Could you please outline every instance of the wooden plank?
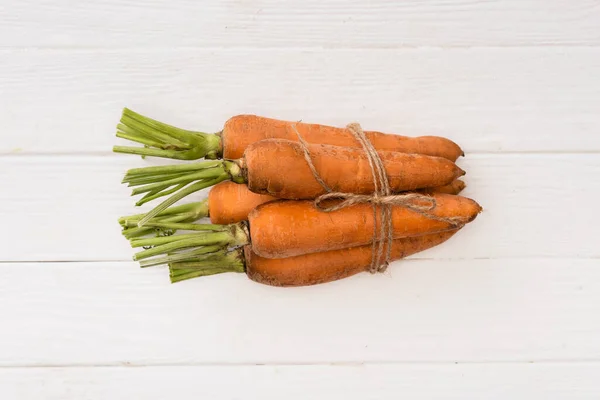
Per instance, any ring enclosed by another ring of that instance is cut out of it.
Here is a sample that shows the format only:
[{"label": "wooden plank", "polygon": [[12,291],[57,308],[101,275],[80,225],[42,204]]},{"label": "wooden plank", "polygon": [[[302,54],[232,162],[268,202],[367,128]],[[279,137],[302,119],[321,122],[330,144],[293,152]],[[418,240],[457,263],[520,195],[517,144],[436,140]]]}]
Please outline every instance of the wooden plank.
[{"label": "wooden plank", "polygon": [[515,48],[368,50],[277,49],[81,50],[0,51],[0,118],[3,130],[0,153],[59,154],[81,152],[107,153],[116,142],[114,135],[122,106],[126,105],[172,124],[209,132],[219,131],[229,116],[241,113],[255,113],[284,119],[342,125],[359,120],[365,128],[414,135],[444,135],[460,143],[467,152],[600,152],[598,105],[600,101],[600,81],[596,78],[600,65],[600,48]]},{"label": "wooden plank", "polygon": [[184,399],[234,399],[257,398],[266,400],[315,398],[340,399],[397,399],[401,396],[413,399],[474,399],[541,398],[549,400],[564,399],[573,400],[594,399],[600,397],[600,385],[597,378],[600,369],[597,363],[587,364],[561,364],[392,365],[304,366],[220,366],[126,368],[122,367],[96,368],[25,368],[0,370],[0,390],[6,398],[61,400],[122,399],[141,398],[149,400],[171,398]]},{"label": "wooden plank", "polygon": [[276,0],[228,1],[212,0],[198,2],[191,0],[168,2],[158,0],[121,2],[106,0],[82,2],[31,0],[8,0],[0,17],[0,46],[92,46],[115,47],[225,46],[278,47],[304,46],[327,47],[387,47],[428,46],[500,46],[566,44],[596,45],[600,43],[600,8],[595,0],[555,0],[550,2],[541,0],[508,0],[476,1],[444,0],[391,2],[382,0],[368,1],[340,1],[298,0],[282,2]]},{"label": "wooden plank", "polygon": [[583,360],[596,361],[600,358],[600,342],[596,339],[600,325],[600,271],[597,260],[559,259],[516,259],[508,260],[415,260],[395,263],[387,274],[363,274],[329,284],[299,288],[276,288],[255,283],[240,274],[225,274],[170,285],[164,268],[139,269],[134,263],[0,263],[0,319],[10,322],[10,328],[0,330],[0,366],[177,365],[226,363],[275,364],[302,363],[422,362],[555,361]]},{"label": "wooden plank", "polygon": [[[513,155],[470,155],[458,162],[467,172],[465,179],[469,187],[463,193],[483,204],[484,212],[448,243],[415,256],[419,258],[458,258],[571,257],[600,257],[596,227],[600,225],[600,217],[591,198],[600,194],[600,157],[594,154],[580,155],[559,154]],[[0,261],[65,261],[130,260],[133,252],[121,235],[116,219],[120,216],[141,212],[132,205],[136,199],[129,197],[130,190],[119,182],[126,169],[135,166],[152,165],[157,162],[143,161],[136,157],[114,155],[106,157],[54,157],[0,157],[0,179],[3,183],[0,200],[3,204],[0,214],[6,228],[0,231],[0,243],[10,243],[0,249]],[[205,197],[205,192],[190,196],[194,202]]]}]

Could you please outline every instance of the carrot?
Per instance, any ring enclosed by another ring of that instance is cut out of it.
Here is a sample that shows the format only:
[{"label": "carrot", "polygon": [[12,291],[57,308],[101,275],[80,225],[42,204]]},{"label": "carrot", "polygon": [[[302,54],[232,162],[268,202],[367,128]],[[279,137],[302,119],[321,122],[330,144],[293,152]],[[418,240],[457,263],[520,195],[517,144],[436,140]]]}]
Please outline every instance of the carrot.
[{"label": "carrot", "polygon": [[[176,229],[182,229],[180,224],[190,224],[202,218],[209,217],[212,224],[231,224],[247,220],[249,212],[259,205],[276,199],[271,196],[252,193],[245,184],[237,184],[230,181],[223,181],[210,189],[207,200],[167,208],[146,222],[142,228],[138,226],[139,221],[147,214],[138,214],[119,218],[119,223],[123,228],[122,234],[128,239],[137,238],[155,232],[165,235],[173,234]],[[196,230],[199,224],[194,224]],[[210,225],[201,225],[205,227]]]},{"label": "carrot", "polygon": [[[254,252],[261,257],[270,258],[285,258],[305,254],[365,245],[381,239],[378,235],[373,238],[373,227],[374,219],[372,207],[368,204],[358,204],[331,212],[325,212],[317,209],[311,201],[275,201],[260,205],[249,214],[248,223],[222,225],[170,224],[169,229],[194,230],[199,232],[173,235],[164,237],[135,238],[130,241],[133,248],[150,247],[135,254],[134,260],[142,260],[142,266],[148,266],[193,259],[196,251],[208,246],[226,247],[251,245]],[[481,210],[480,206],[472,200],[460,196],[437,194],[431,197],[435,200],[435,207],[430,211],[433,216],[440,218],[454,218],[458,222],[430,218],[417,211],[401,206],[392,206],[393,238],[397,239],[453,230],[473,220]]]},{"label": "carrot", "polygon": [[[223,181],[212,188],[209,192],[207,200],[168,208],[155,217],[151,219],[142,227],[138,227],[139,220],[143,218],[146,214],[138,214],[120,218],[119,223],[124,228],[122,232],[127,239],[131,239],[143,236],[156,231],[163,234],[171,234],[178,225],[170,224],[192,223],[202,218],[209,217],[212,224],[231,224],[247,220],[250,212],[259,205],[278,199],[268,195],[257,194],[249,190],[248,186],[244,184],[239,184],[229,181]],[[462,181],[456,180],[449,185],[420,190],[421,193],[433,194],[437,193],[458,194],[465,185]]]},{"label": "carrot", "polygon": [[[294,199],[311,199],[327,192],[314,176],[306,160],[300,144],[292,141],[271,139],[257,142],[248,147],[243,159],[249,188],[256,193],[267,193],[279,198]],[[322,145],[309,145],[308,149],[314,166],[325,183],[335,192],[365,194],[374,193],[375,187],[369,162],[362,149]],[[384,164],[388,176],[391,189],[396,192],[446,185],[465,173],[452,162],[444,158],[413,154],[380,151],[379,154]]]},{"label": "carrot", "polygon": [[[268,195],[258,194],[251,191],[246,184],[239,184],[229,181],[224,181],[212,187],[208,195],[208,206],[211,223],[216,224],[229,224],[247,220],[250,212],[259,205],[276,200],[278,198]],[[458,194],[467,185],[461,180],[456,180],[447,185],[424,189],[418,191],[427,194],[443,193],[450,194]]]},{"label": "carrot", "polygon": [[[171,281],[176,282],[196,277],[226,272],[245,272],[250,279],[260,283],[276,286],[301,286],[318,284],[342,279],[366,270],[370,267],[372,255],[372,249],[370,245],[309,254],[286,258],[274,259],[263,258],[255,254],[250,246],[245,246],[242,251],[235,251],[204,257],[200,257],[194,261],[169,263]],[[391,252],[391,260],[397,260],[430,248],[444,242],[454,235],[458,231],[454,230],[415,237],[399,239],[393,241]]]},{"label": "carrot", "polygon": [[[316,208],[312,202],[304,201],[278,201],[261,205],[248,215],[253,252],[263,257],[272,258],[283,258],[302,254],[326,251],[369,244],[373,241],[373,230],[374,218],[372,206],[368,204],[357,204],[332,212],[323,212]],[[393,233],[394,239],[450,230],[457,227],[448,222],[429,218],[420,213],[401,206],[392,206]],[[471,222],[482,209],[474,200],[460,196],[441,194],[436,194],[432,196],[437,205],[430,211],[435,217],[450,218],[457,218],[463,223]],[[377,212],[377,226],[380,226],[380,218]],[[376,236],[375,240],[382,239]]]},{"label": "carrot", "polygon": [[208,200],[210,217],[212,224],[229,224],[247,220],[250,212],[259,205],[265,203],[276,200],[274,196],[259,194],[255,193],[249,190],[248,186],[244,184],[239,184],[229,181],[224,181],[214,186],[209,193]]},{"label": "carrot", "polygon": [[430,188],[419,189],[418,192],[425,194],[433,194],[437,193],[444,194],[450,194],[457,195],[466,187],[466,183],[459,179],[457,179],[447,185]]},{"label": "carrot", "polygon": [[[316,144],[323,144],[346,147],[362,147],[346,128],[333,127],[319,124],[299,123],[284,121],[252,115],[239,115],[231,118],[226,122],[222,134],[222,142],[223,154],[225,158],[240,158],[248,146],[258,141],[271,138],[298,141],[297,136],[292,126],[293,124],[306,142]],[[434,136],[410,137],[371,131],[365,131],[366,136],[377,150],[421,154],[446,158],[454,162],[463,152],[458,145],[446,138]]]},{"label": "carrot", "polygon": [[[247,182],[252,192],[288,199],[311,199],[327,192],[325,188],[318,182],[311,170],[299,143],[286,140],[267,139],[253,144],[248,147],[243,158],[238,160],[205,161],[191,164],[141,168],[129,170],[123,180],[131,186],[140,186],[133,190],[132,195],[147,193],[136,205],[139,205],[159,197],[177,192],[150,212],[144,219],[140,220],[140,227],[148,220],[187,195],[226,180],[232,180],[238,183]],[[315,167],[322,179],[331,190],[338,192],[369,194],[375,190],[371,169],[367,158],[362,149],[340,147],[324,145],[308,145],[308,150]],[[465,173],[452,162],[444,158],[421,155],[383,151],[379,153],[389,178],[390,188],[395,192],[431,187],[444,186]]]},{"label": "carrot", "polygon": [[[184,130],[156,121],[125,108],[117,128],[117,137],[143,144],[145,147],[114,146],[115,152],[188,160],[204,158],[212,159],[221,158],[236,159],[242,157],[247,147],[258,141],[271,138],[298,141],[293,124],[308,143],[333,145],[347,147],[362,147],[346,129],[317,124],[297,123],[267,118],[254,115],[238,115],[231,118],[226,122],[222,131],[216,134],[209,134],[201,132]],[[409,137],[366,130],[366,135],[377,150],[422,154],[441,157],[454,161],[463,153],[458,145],[446,138],[434,136]]]}]

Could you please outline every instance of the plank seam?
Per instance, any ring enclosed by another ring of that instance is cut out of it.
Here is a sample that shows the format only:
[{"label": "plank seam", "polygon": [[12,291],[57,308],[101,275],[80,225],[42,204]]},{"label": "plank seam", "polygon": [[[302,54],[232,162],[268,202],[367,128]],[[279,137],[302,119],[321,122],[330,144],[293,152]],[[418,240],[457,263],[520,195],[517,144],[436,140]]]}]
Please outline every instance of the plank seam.
[{"label": "plank seam", "polygon": [[56,364],[4,365],[0,364],[0,370],[5,369],[38,369],[67,368],[159,368],[170,367],[174,368],[199,367],[217,367],[221,368],[236,367],[320,367],[324,366],[339,367],[394,366],[392,365],[405,366],[426,366],[430,365],[435,366],[468,365],[538,365],[573,365],[578,364],[583,365],[600,364],[600,359],[594,358],[589,359],[551,359],[529,360],[493,360],[477,361],[473,360],[449,361],[420,360],[410,361],[376,361],[354,362],[279,362],[269,363],[235,362],[175,363],[155,363],[139,364],[126,362],[99,364]]}]

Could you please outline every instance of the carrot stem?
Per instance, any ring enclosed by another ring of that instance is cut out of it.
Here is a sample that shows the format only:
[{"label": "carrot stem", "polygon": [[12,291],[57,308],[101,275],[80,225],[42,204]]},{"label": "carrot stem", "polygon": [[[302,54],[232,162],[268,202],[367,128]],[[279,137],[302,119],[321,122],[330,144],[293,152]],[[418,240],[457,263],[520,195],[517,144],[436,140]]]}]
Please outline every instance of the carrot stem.
[{"label": "carrot stem", "polygon": [[162,257],[157,257],[140,261],[140,267],[147,267],[174,262],[211,257],[215,257],[216,254],[220,254],[225,251],[223,247],[218,245],[208,246],[198,248],[188,251],[169,255]]},{"label": "carrot stem", "polygon": [[228,179],[229,175],[225,173],[220,176],[211,180],[207,180],[193,183],[183,188],[173,195],[161,203],[149,212],[138,223],[138,227],[142,227],[151,219],[175,203],[188,195],[216,184]]},{"label": "carrot stem", "polygon": [[[208,216],[208,201],[206,198],[204,201],[181,205],[168,208],[155,217],[149,220],[144,227],[138,227],[138,222],[147,214],[138,214],[119,218],[119,224],[124,228],[122,234],[128,239],[138,238],[154,231],[158,233],[169,234],[175,233],[177,229],[185,229],[184,224],[191,223]],[[218,225],[204,224],[205,225],[194,224],[195,229],[190,230],[217,230]]]},{"label": "carrot stem", "polygon": [[149,238],[133,239],[130,241],[131,247],[153,246],[135,254],[133,259],[137,261],[152,257],[166,254],[172,256],[174,252],[195,247],[217,246],[224,247],[232,247],[245,245],[249,243],[249,235],[247,227],[245,223],[239,223],[228,225],[213,225],[213,231],[200,232],[185,234],[176,234],[169,236],[165,236]]},{"label": "carrot stem", "polygon": [[221,169],[217,168],[212,168],[192,173],[188,173],[178,177],[170,179],[156,181],[136,188],[132,190],[132,195],[135,195],[152,191],[157,189],[162,190],[171,186],[181,184],[187,184],[197,180],[215,178],[223,173]]},{"label": "carrot stem", "polygon": [[159,176],[162,174],[168,174],[203,170],[215,167],[219,167],[223,165],[223,161],[219,160],[217,161],[205,161],[188,164],[169,165],[138,168],[131,169],[126,172],[125,179],[136,176]]},{"label": "carrot stem", "polygon": [[[199,162],[194,164],[140,168],[130,170],[126,173],[125,180],[142,176],[146,178],[146,182],[154,182],[134,189],[133,194],[148,192],[136,205],[139,205],[156,198],[175,193],[152,210],[139,220],[138,226],[142,227],[151,219],[178,201],[190,194],[229,179],[238,183],[244,182],[243,171],[236,161],[220,160]],[[190,171],[189,174],[172,179],[164,179],[172,173],[179,173],[183,171]]]},{"label": "carrot stem", "polygon": [[194,278],[198,277],[207,276],[223,273],[229,272],[233,272],[226,268],[220,268],[216,267],[211,269],[201,270],[181,270],[185,273],[174,272],[174,270],[170,269],[170,277],[171,283],[174,283]]},{"label": "carrot stem", "polygon": [[143,144],[148,147],[114,146],[113,151],[121,153],[185,160],[193,160],[203,158],[213,159],[221,157],[222,151],[221,139],[219,135],[181,129],[155,120],[137,113],[124,107],[120,122],[117,126],[117,137]]},{"label": "carrot stem", "polygon": [[146,203],[155,199],[169,195],[176,192],[186,186],[186,183],[182,183],[171,188],[156,189],[149,192],[145,195],[138,201],[136,202],[135,206],[140,206]]},{"label": "carrot stem", "polygon": [[199,258],[184,262],[175,262],[169,263],[170,278],[172,283],[193,278],[229,272],[236,272],[240,273],[245,272],[245,265],[242,252],[237,249],[224,253],[216,254],[206,257]]},{"label": "carrot stem", "polygon": [[[156,217],[160,217],[178,215],[185,214],[191,212],[198,215],[198,219],[204,217],[208,215],[208,200],[204,200],[199,202],[190,203],[178,206],[171,207],[158,214]],[[142,218],[147,214],[144,213],[134,215],[122,217],[118,220],[120,225],[125,227],[127,222],[127,221],[138,220]],[[137,227],[137,221],[136,224]]]}]

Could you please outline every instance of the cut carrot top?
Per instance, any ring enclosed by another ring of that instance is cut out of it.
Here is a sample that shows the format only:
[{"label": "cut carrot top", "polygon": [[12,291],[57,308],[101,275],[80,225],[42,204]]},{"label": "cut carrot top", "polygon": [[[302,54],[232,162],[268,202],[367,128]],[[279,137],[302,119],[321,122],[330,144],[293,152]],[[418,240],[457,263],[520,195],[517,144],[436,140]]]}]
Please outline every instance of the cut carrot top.
[{"label": "cut carrot top", "polygon": [[124,108],[120,122],[117,126],[117,137],[143,144],[145,147],[113,146],[113,152],[185,160],[193,160],[202,158],[213,159],[220,157],[221,140],[219,135],[185,130],[163,123],[141,115],[129,109]]}]

